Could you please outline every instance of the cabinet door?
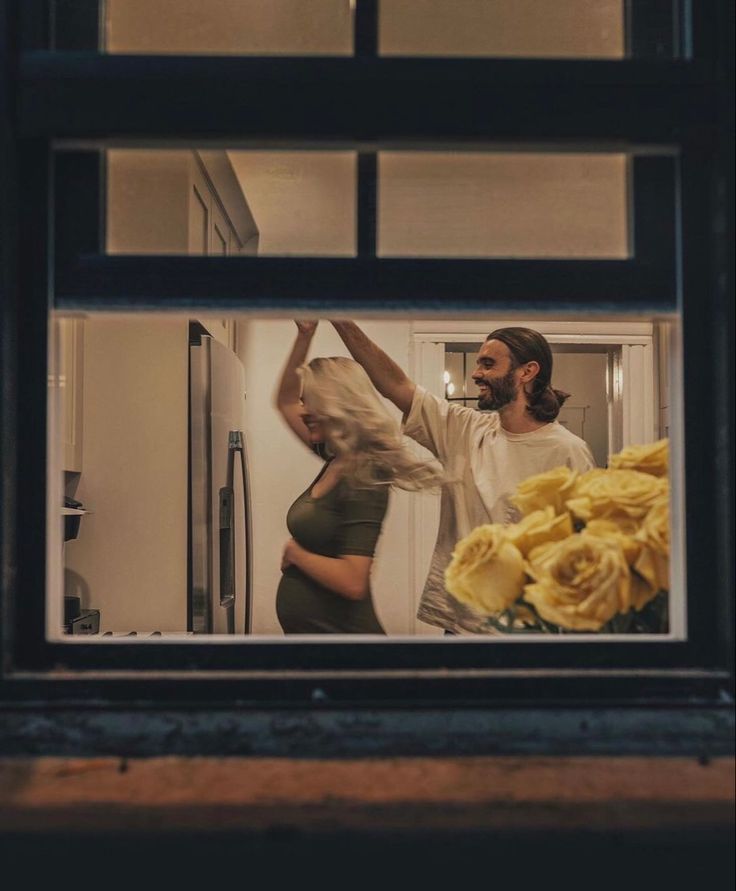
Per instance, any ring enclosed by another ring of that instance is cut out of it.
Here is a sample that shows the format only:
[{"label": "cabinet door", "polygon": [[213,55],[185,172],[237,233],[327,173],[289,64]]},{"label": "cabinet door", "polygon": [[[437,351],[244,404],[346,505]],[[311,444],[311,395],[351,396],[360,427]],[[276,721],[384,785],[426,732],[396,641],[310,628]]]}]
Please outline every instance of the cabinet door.
[{"label": "cabinet door", "polygon": [[210,246],[210,254],[227,256],[230,252],[230,226],[215,197],[213,195],[212,202],[212,211],[211,216],[212,224]]},{"label": "cabinet door", "polygon": [[84,324],[82,320],[72,319],[62,319],[57,322],[59,326],[59,383],[61,399],[61,416],[63,436],[63,470],[73,472],[82,472],[82,449],[83,413],[82,408],[83,388]]},{"label": "cabinet door", "polygon": [[197,319],[216,340],[231,350],[235,351],[236,347],[235,338],[235,332],[236,328],[234,320],[220,318],[207,316],[198,316]]},{"label": "cabinet door", "polygon": [[209,197],[202,183],[191,182],[189,196],[189,219],[188,223],[189,237],[189,254],[206,255],[209,251],[210,211],[209,206]]},{"label": "cabinet door", "polygon": [[[189,222],[189,252],[193,254],[217,255],[226,256],[230,253],[232,244],[237,242],[237,237],[210,180],[204,173],[200,164],[193,153],[190,165]],[[210,316],[198,319],[215,339],[230,349],[236,350],[235,333],[236,327],[234,321]]]}]

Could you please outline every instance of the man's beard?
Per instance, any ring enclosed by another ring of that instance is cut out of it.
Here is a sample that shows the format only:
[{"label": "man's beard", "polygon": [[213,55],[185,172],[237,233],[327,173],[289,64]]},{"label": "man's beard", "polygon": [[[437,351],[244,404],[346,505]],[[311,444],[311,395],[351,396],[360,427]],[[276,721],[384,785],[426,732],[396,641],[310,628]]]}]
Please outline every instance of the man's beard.
[{"label": "man's beard", "polygon": [[517,388],[514,376],[515,369],[511,368],[503,378],[494,380],[490,385],[488,381],[484,381],[489,387],[488,392],[484,395],[480,395],[478,401],[478,409],[483,410],[498,411],[515,400],[517,393]]}]

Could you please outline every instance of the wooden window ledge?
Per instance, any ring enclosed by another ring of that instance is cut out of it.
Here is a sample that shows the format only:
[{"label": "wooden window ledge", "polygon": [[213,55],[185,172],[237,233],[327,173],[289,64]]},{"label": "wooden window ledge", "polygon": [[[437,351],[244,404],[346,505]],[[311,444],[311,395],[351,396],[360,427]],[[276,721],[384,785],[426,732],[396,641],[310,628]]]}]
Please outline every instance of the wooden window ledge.
[{"label": "wooden window ledge", "polygon": [[323,760],[233,757],[93,758],[0,758],[0,832],[213,831],[265,830],[284,825],[301,831],[425,830],[613,830],[722,829],[734,823],[734,759],[723,757],[707,761],[678,757],[500,757]]}]

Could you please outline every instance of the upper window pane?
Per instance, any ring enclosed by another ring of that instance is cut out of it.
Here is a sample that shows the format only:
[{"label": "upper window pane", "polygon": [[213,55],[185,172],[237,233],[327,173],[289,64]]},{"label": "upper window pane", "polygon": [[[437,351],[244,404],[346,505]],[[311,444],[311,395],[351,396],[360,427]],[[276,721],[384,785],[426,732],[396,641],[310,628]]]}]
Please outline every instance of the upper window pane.
[{"label": "upper window pane", "polygon": [[399,56],[469,56],[620,59],[625,56],[624,2],[618,0],[464,0],[382,0],[378,42],[381,54]]},{"label": "upper window pane", "polygon": [[92,49],[115,54],[351,56],[357,45],[370,54],[375,40],[379,56],[572,59],[676,58],[681,52],[679,4],[646,0],[439,0],[380,0],[376,33],[370,0],[361,17],[361,0],[210,0],[203,4],[188,0],[108,0],[96,3],[56,3],[54,11],[54,47],[59,50]]},{"label": "upper window pane", "polygon": [[353,50],[352,21],[352,3],[347,0],[212,0],[203,3],[196,0],[106,0],[104,25],[105,49],[111,53],[152,54],[351,55]]},{"label": "upper window pane", "polygon": [[622,154],[568,154],[444,152],[385,152],[379,154],[379,194],[378,253],[382,256],[500,257],[553,258],[622,258],[629,255],[627,215],[627,157]]},{"label": "upper window pane", "polygon": [[[285,256],[354,256],[356,252],[357,208],[357,154],[350,151],[298,151],[113,149],[106,152],[106,251],[115,254],[181,254]],[[447,152],[395,152],[379,152],[377,239],[378,256],[565,258],[624,258],[629,256],[628,156],[623,154]]]},{"label": "upper window pane", "polygon": [[219,151],[116,149],[106,152],[106,251],[115,254],[274,255],[353,256],[356,248],[356,153],[347,151]]}]

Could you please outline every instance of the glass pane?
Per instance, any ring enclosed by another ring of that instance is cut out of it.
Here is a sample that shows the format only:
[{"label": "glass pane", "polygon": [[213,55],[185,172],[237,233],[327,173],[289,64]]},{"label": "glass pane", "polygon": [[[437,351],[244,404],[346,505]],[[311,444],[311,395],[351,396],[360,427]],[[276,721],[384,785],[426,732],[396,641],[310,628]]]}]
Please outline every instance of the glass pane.
[{"label": "glass pane", "polygon": [[106,246],[108,253],[125,254],[313,255],[348,256],[356,254],[356,157],[354,152],[242,151],[205,151],[116,149],[107,151],[107,223]]},{"label": "glass pane", "polygon": [[619,59],[625,56],[624,0],[470,0],[385,0],[380,4],[379,49],[383,55],[532,57],[603,58]]},{"label": "glass pane", "polygon": [[[292,319],[203,313],[53,316],[49,385],[50,474],[48,636],[74,643],[181,638],[194,643],[213,638],[282,641],[294,634],[376,640],[497,641],[499,636],[560,642],[588,637],[686,638],[682,493],[682,424],[679,325],[673,319],[579,319],[371,318],[357,324],[416,384],[403,440],[398,433],[403,408],[354,383],[347,344],[327,319],[300,342]],[[369,560],[369,586],[356,601],[349,588],[330,589],[303,560],[305,553],[335,560],[341,549]],[[379,459],[368,445],[376,435],[396,437],[396,451],[378,476],[395,480],[391,489],[360,473]],[[334,357],[302,379],[295,368],[315,357]],[[528,357],[544,340],[552,351],[552,366]],[[329,486],[346,485],[365,516],[346,514],[345,490]],[[568,572],[577,559],[587,561],[594,583]],[[550,381],[556,396],[520,378],[529,372]],[[295,353],[288,377],[282,379],[292,348],[309,341],[308,351]],[[425,488],[402,488],[410,471]],[[314,488],[321,472],[327,474],[322,492]],[[346,529],[360,538],[345,546]],[[303,551],[285,550],[293,537]],[[244,499],[240,457],[246,467]]]},{"label": "glass pane", "polygon": [[469,152],[383,152],[379,154],[378,251],[381,256],[498,257],[559,258],[621,258],[629,256],[627,188],[627,157],[622,154],[501,154]]},{"label": "glass pane", "polygon": [[348,0],[210,0],[204,3],[193,0],[106,0],[104,7],[105,50],[110,53],[154,54],[343,55],[353,54],[352,3]]}]

